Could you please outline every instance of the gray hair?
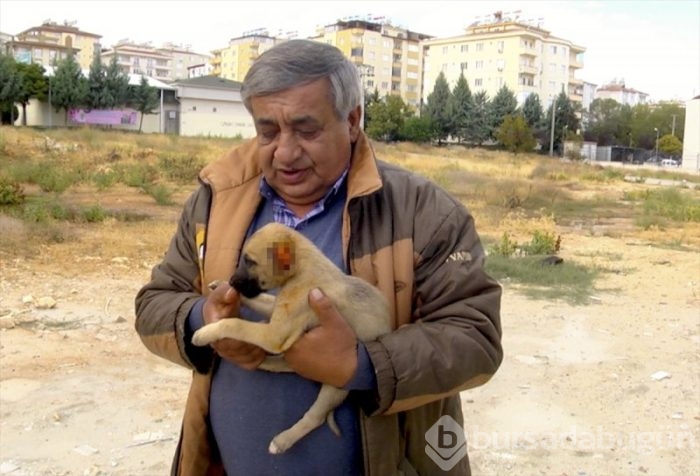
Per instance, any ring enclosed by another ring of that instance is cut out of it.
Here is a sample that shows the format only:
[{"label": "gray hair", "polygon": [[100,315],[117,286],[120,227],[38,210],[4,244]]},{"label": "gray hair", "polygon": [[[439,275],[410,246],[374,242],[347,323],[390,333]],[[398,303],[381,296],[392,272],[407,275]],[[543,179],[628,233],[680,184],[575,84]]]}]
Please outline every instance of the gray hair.
[{"label": "gray hair", "polygon": [[356,66],[346,58],[340,50],[331,45],[311,40],[298,39],[283,42],[262,53],[253,64],[246,75],[241,90],[241,94],[245,107],[252,113],[251,98],[271,94],[327,77],[330,83],[330,97],[339,120],[346,118],[352,109],[361,104],[361,95],[359,74]]}]

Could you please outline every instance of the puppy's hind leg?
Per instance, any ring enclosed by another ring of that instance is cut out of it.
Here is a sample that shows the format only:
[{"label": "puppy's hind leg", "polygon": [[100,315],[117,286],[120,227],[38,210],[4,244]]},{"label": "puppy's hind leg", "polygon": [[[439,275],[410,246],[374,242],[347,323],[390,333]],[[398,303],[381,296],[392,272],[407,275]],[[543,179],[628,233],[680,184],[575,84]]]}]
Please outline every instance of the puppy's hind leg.
[{"label": "puppy's hind leg", "polygon": [[333,417],[334,410],[344,401],[349,392],[329,385],[323,385],[316,400],[302,418],[290,428],[282,432],[273,438],[269,446],[268,451],[272,454],[280,454],[292,447],[295,443],[313,430],[317,428],[327,420],[332,431],[336,434],[341,435]]}]

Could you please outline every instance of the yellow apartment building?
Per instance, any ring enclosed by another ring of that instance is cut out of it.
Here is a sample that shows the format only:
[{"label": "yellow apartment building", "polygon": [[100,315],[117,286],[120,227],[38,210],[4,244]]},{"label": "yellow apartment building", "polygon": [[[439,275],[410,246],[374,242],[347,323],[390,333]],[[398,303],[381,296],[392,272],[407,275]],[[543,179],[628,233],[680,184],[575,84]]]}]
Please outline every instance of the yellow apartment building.
[{"label": "yellow apartment building", "polygon": [[244,78],[253,62],[260,54],[269,49],[281,40],[270,36],[265,28],[246,32],[240,37],[231,39],[227,47],[212,51],[211,66],[211,74],[224,79],[241,82]]},{"label": "yellow apartment building", "polygon": [[437,77],[442,71],[452,89],[463,72],[472,93],[484,90],[492,99],[503,84],[514,92],[519,104],[523,103],[529,94],[536,92],[545,108],[563,89],[572,101],[581,102],[583,98],[583,81],[576,77],[576,72],[583,67],[584,48],[564,39],[552,36],[550,32],[531,22],[520,21],[518,17],[508,17],[499,12],[468,27],[463,35],[445,38],[434,38],[423,42],[423,101],[432,92]]},{"label": "yellow apartment building", "polygon": [[312,39],[336,46],[358,67],[365,91],[372,92],[376,88],[382,97],[389,94],[400,95],[404,101],[415,107],[420,106],[421,90],[421,51],[420,42],[431,37],[383,22],[383,18],[375,18],[374,21],[355,19],[342,20],[318,29],[316,34]]},{"label": "yellow apartment building", "polygon": [[74,22],[65,22],[61,24],[48,20],[41,25],[24,30],[13,38],[5,43],[6,51],[18,61],[29,64],[36,63],[45,66],[53,66],[57,60],[63,59],[69,54],[73,54],[80,67],[85,70],[89,69],[95,54],[99,54],[101,36],[83,31],[76,27]]}]

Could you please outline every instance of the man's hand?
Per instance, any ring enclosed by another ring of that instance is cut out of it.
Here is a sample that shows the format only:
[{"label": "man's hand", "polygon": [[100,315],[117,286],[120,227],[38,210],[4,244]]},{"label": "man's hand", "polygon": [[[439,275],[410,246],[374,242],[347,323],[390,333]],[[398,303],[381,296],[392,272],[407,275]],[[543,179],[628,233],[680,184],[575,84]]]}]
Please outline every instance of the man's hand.
[{"label": "man's hand", "polygon": [[[238,315],[240,306],[240,295],[228,283],[222,282],[208,296],[203,306],[203,317],[205,325],[227,318],[232,318]],[[229,338],[224,338],[212,343],[211,346],[219,356],[243,368],[250,370],[256,369],[265,358],[267,354],[263,349],[252,344]]]},{"label": "man's hand", "polygon": [[341,388],[350,381],[357,369],[357,336],[329,299],[318,289],[314,289],[309,293],[308,300],[309,304],[319,318],[319,325],[306,333],[284,353],[284,358],[294,371],[308,379],[332,385]]}]

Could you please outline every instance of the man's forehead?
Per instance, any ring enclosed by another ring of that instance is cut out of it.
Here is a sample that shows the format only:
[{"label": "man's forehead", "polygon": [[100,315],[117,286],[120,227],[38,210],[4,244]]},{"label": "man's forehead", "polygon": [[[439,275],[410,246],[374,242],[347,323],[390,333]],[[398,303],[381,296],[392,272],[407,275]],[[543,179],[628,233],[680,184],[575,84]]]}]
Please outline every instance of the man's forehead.
[{"label": "man's forehead", "polygon": [[[298,115],[282,115],[281,120],[285,123],[293,126],[312,125],[318,125],[322,122],[317,118],[309,114],[302,114]],[[280,117],[265,114],[256,117],[255,120],[256,125],[263,126],[277,126],[280,121]]]}]

